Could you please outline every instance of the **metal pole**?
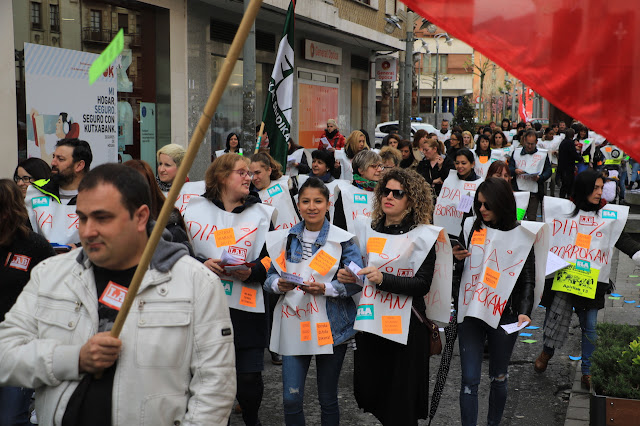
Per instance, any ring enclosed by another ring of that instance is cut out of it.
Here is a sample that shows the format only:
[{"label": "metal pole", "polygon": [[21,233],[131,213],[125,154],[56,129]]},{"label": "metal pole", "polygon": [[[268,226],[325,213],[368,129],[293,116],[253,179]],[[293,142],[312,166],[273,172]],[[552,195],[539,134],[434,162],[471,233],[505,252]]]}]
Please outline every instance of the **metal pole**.
[{"label": "metal pole", "polygon": [[394,91],[396,90],[394,86],[397,84],[394,82],[392,82],[391,87],[391,96],[390,115],[390,121],[394,121],[395,119],[394,108],[395,110],[395,102]]},{"label": "metal pole", "polygon": [[405,83],[405,57],[403,56],[406,52],[400,52],[399,59],[400,70],[399,74],[398,93],[398,119],[399,123],[398,131],[402,132],[404,125],[404,121],[405,115],[404,111],[405,103],[404,101],[405,95],[404,87]]},{"label": "metal pole", "polygon": [[[246,41],[243,47],[243,105],[242,128],[242,137],[240,142],[244,152],[249,153],[253,152],[256,142],[256,60],[255,37],[255,22],[251,28]],[[245,13],[249,6],[250,0],[244,0],[244,7]]]},{"label": "metal pole", "polygon": [[420,114],[420,109],[421,105],[420,100],[420,83],[422,72],[422,54],[420,54],[418,69],[417,84],[417,114],[416,114],[419,118]]},{"label": "metal pole", "polygon": [[440,124],[439,122],[440,102],[438,88],[440,84],[439,81],[439,44],[437,39],[435,39],[436,43],[436,62],[435,85],[436,104],[435,113],[435,121],[434,125],[436,126]]},{"label": "metal pole", "polygon": [[526,109],[525,89],[525,87],[524,82],[521,82],[521,100],[523,105],[520,106],[520,109]]},{"label": "metal pole", "polygon": [[404,139],[410,139],[411,135],[411,114],[412,96],[414,65],[413,60],[414,26],[415,12],[409,12],[406,24],[406,43],[404,85],[405,96],[404,101],[405,104],[403,113],[404,117],[404,124],[401,128],[401,133]]},{"label": "metal pole", "polygon": [[517,92],[516,91],[517,84],[517,80],[515,80],[512,89],[512,99],[511,116],[511,120],[517,122],[516,111]]}]

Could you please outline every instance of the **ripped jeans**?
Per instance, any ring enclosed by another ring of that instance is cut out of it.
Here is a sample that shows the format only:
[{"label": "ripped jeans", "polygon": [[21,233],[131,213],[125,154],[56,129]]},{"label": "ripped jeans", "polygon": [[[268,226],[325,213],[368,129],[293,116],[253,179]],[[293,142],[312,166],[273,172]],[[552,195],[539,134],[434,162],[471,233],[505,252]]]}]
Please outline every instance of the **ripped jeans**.
[{"label": "ripped jeans", "polygon": [[[494,329],[481,320],[471,317],[466,317],[463,322],[458,325],[458,334],[462,376],[460,394],[460,405],[462,426],[477,425],[478,409],[478,387],[480,382],[485,338],[488,342],[489,354],[489,373],[491,381],[489,399],[489,407],[487,419],[487,425],[491,426],[500,424],[507,398],[507,389],[508,367],[513,348],[519,333],[507,334],[500,326]],[[502,317],[501,324],[517,322],[517,318],[506,318]]]},{"label": "ripped jeans", "polygon": [[[318,396],[321,408],[321,426],[339,425],[338,382],[348,344],[342,344],[333,347],[334,354],[322,355],[315,355],[316,360]],[[303,405],[305,382],[312,355],[300,355],[296,356],[283,356],[282,372],[283,386],[283,397],[285,421],[286,426],[301,426],[305,425]]]}]

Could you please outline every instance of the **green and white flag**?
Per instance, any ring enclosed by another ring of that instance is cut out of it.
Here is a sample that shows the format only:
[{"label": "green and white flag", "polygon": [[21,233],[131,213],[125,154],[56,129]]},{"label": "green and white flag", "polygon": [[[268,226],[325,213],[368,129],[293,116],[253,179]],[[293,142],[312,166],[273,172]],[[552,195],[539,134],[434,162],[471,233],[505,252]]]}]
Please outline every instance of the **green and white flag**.
[{"label": "green and white flag", "polygon": [[294,58],[293,40],[294,34],[294,18],[295,0],[292,0],[289,6],[273,72],[269,84],[269,89],[263,115],[263,120],[269,139],[270,155],[282,165],[284,171],[287,161],[288,143],[291,136],[291,116],[293,104]]}]

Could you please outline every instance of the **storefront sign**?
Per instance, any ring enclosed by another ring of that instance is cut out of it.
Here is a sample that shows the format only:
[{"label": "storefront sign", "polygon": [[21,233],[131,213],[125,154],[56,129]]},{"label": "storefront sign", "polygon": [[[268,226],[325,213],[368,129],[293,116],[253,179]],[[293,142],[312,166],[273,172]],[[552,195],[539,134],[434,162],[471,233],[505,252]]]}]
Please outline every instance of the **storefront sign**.
[{"label": "storefront sign", "polygon": [[342,65],[342,49],[339,47],[326,44],[306,39],[305,40],[305,59],[320,62],[337,65]]},{"label": "storefront sign", "polygon": [[118,150],[117,77],[114,65],[110,65],[96,81],[93,85],[89,85],[88,73],[91,65],[98,55],[91,53],[25,43],[26,112],[27,116],[27,156],[32,157],[40,157],[49,162],[55,149],[57,141],[64,138],[78,138],[87,141],[91,146],[93,157],[92,167],[109,162],[116,162]]},{"label": "storefront sign", "polygon": [[155,103],[141,102],[140,105],[140,155],[141,159],[152,165],[155,164],[156,156],[156,107]]},{"label": "storefront sign", "polygon": [[376,59],[375,68],[375,79],[378,81],[391,81],[393,82],[397,80],[397,59],[393,57],[382,57]]}]

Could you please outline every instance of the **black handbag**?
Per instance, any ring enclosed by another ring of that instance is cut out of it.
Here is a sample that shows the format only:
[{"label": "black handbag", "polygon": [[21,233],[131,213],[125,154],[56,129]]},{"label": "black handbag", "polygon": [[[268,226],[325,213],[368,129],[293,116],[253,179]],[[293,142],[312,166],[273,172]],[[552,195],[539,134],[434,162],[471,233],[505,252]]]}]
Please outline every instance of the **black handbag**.
[{"label": "black handbag", "polygon": [[412,310],[420,322],[424,324],[428,328],[429,332],[429,355],[437,355],[441,354],[442,350],[442,343],[439,331],[438,325],[433,322],[426,317],[421,314],[412,306]]}]

